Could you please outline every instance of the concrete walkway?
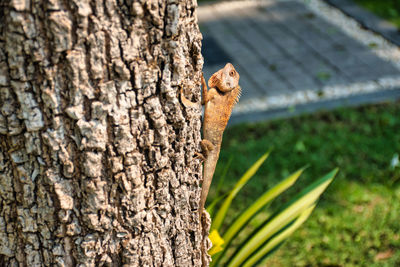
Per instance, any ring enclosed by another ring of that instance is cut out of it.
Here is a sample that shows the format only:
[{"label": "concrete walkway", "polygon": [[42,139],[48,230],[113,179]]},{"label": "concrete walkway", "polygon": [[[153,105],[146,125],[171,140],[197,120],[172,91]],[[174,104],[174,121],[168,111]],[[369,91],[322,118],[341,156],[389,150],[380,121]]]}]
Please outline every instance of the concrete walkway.
[{"label": "concrete walkway", "polygon": [[243,90],[242,97],[233,117],[233,122],[258,120],[274,117],[288,116],[295,109],[307,111],[344,105],[378,101],[400,97],[400,49],[378,35],[362,28],[355,20],[345,15],[341,11],[318,0],[301,1],[297,0],[266,0],[264,1],[244,1],[226,2],[199,6],[199,25],[203,36],[204,74],[207,79],[227,62],[231,62],[237,69],[241,77],[240,83]]}]

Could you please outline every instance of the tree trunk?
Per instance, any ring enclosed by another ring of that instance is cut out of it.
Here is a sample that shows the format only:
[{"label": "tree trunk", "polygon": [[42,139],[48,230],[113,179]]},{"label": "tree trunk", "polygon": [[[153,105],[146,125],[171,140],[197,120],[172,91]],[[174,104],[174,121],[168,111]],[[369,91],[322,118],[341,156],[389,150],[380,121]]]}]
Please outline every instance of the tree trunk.
[{"label": "tree trunk", "polygon": [[[150,1],[112,0],[74,1],[50,0],[0,0],[0,266],[201,266],[201,243],[206,242],[200,230],[197,211],[200,192],[201,162],[192,158],[199,149],[200,133],[200,78],[203,61],[201,54],[201,35],[197,26],[196,0],[175,1],[154,0]],[[181,88],[188,99],[199,104],[199,108],[184,107],[179,96]]]}]

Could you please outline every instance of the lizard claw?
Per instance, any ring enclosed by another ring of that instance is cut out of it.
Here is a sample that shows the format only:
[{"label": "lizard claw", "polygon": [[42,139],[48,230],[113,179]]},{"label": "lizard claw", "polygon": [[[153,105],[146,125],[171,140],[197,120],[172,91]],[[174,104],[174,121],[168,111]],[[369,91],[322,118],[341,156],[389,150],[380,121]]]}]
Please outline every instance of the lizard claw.
[{"label": "lizard claw", "polygon": [[214,149],[214,145],[208,140],[205,139],[201,140],[200,145],[203,153],[195,152],[195,159],[200,159],[202,162],[205,161],[206,157],[207,157],[208,153]]},{"label": "lizard claw", "polygon": [[201,139],[200,145],[202,149],[202,150],[206,155],[210,150],[211,152],[214,148],[214,145],[208,140],[207,139],[203,139],[202,141]]},{"label": "lizard claw", "polygon": [[201,162],[205,161],[206,158],[205,157],[202,153],[196,152],[195,153],[194,159],[200,159]]}]

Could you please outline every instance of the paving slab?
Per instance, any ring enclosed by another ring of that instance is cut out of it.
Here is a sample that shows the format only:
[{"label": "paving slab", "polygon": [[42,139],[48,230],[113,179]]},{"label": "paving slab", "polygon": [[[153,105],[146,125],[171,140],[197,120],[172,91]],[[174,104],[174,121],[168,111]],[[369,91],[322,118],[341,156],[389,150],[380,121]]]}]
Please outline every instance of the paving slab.
[{"label": "paving slab", "polygon": [[[235,66],[241,75],[240,83],[243,90],[243,95],[233,115],[243,118],[254,113],[261,114],[278,109],[284,109],[298,105],[311,105],[321,102],[341,99],[340,103],[347,103],[346,99],[365,94],[370,94],[372,103],[377,93],[400,89],[400,48],[374,32],[365,29],[355,20],[336,8],[320,0],[262,0],[260,1],[234,1],[203,5],[199,7],[198,18],[203,37],[204,72],[207,79],[214,72],[229,62]],[[398,94],[385,94],[393,96]]]}]

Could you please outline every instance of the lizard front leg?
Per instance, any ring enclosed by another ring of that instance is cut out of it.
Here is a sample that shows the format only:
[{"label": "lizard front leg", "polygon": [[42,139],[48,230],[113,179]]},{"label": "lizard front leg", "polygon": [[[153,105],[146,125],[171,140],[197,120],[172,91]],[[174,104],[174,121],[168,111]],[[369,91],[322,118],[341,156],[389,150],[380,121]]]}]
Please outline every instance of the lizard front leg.
[{"label": "lizard front leg", "polygon": [[[190,101],[190,100],[186,98],[183,91],[183,87],[181,87],[180,92],[181,101],[185,107],[196,108],[198,107],[198,104]],[[204,75],[202,75],[201,78],[202,92],[202,96],[201,105],[204,105],[205,103],[205,99],[207,99],[206,103],[208,100],[209,102],[209,94],[207,94],[207,86],[204,77]]]},{"label": "lizard front leg", "polygon": [[201,78],[202,90],[202,99],[201,104],[204,105],[208,102],[214,98],[215,94],[215,90],[208,90],[206,82],[204,77],[203,74]]}]

